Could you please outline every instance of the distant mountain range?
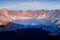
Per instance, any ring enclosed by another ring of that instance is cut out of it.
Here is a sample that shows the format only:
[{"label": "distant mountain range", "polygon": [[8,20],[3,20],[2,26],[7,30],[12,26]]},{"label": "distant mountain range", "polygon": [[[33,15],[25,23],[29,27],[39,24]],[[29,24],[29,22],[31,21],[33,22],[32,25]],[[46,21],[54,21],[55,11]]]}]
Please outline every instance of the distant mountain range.
[{"label": "distant mountain range", "polygon": [[[32,26],[33,28],[41,28],[41,27],[43,28],[43,30],[52,32],[52,34],[51,35],[57,35],[60,32],[59,30],[60,30],[59,28],[60,28],[60,10],[27,10],[27,11],[22,11],[22,10],[7,10],[7,9],[2,9],[0,10],[0,25],[1,25],[1,28],[0,29],[1,31],[5,31],[6,30],[6,31],[10,31],[10,30],[23,29],[24,28],[25,29],[25,28],[31,28]],[[39,26],[39,27],[36,27]],[[20,27],[21,26],[21,27]],[[43,27],[42,26],[43,26]],[[54,32],[53,31],[54,31]]]},{"label": "distant mountain range", "polygon": [[29,10],[25,11],[19,10],[10,10],[4,9],[0,9],[0,25],[4,24],[4,25],[10,22],[17,20],[21,20],[34,19],[39,19],[37,20],[44,19],[42,20],[46,19],[51,21],[54,22],[57,20],[59,22],[56,24],[60,23],[60,10]]}]

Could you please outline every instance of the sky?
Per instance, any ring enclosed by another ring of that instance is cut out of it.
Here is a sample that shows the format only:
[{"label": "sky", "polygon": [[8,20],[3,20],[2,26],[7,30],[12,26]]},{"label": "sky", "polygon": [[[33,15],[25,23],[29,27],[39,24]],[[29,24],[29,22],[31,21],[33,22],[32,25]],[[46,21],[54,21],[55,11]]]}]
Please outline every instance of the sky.
[{"label": "sky", "polygon": [[43,9],[48,10],[60,9],[60,0],[0,0],[0,9],[5,8],[5,9],[14,10],[39,10]]}]

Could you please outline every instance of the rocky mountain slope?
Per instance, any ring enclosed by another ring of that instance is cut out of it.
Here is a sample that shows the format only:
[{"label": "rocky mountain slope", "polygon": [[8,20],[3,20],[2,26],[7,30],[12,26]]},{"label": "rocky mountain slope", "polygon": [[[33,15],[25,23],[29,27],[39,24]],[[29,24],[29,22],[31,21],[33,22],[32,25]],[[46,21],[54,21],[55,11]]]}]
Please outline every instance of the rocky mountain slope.
[{"label": "rocky mountain slope", "polygon": [[[4,25],[8,23],[16,20],[20,20],[33,19],[44,19],[51,20],[51,22],[56,22],[54,21],[58,20],[56,23],[58,24],[59,22],[60,25],[60,10],[31,10],[33,11],[29,10],[25,11],[20,10],[16,11],[18,10],[10,10],[4,9],[0,9],[0,25]],[[57,23],[57,22],[58,22],[58,23]]]},{"label": "rocky mountain slope", "polygon": [[[0,25],[5,25],[0,28],[1,31],[3,31],[4,30],[5,31],[5,30],[8,31],[9,30],[10,31],[10,30],[15,30],[15,29],[31,28],[31,27],[34,27],[35,28],[36,27],[36,28],[41,28],[41,25],[43,25],[42,29],[43,28],[43,30],[49,31],[53,33],[51,35],[57,35],[59,33],[59,30],[60,30],[59,28],[60,28],[60,10],[33,10],[32,12],[31,10],[23,11],[22,10],[17,11],[17,10],[7,10],[7,9],[2,9],[0,10]],[[23,25],[22,27],[20,27],[18,25],[16,26],[16,24]],[[36,27],[37,26],[40,25],[40,27]],[[48,26],[48,27],[45,27],[45,26]],[[35,26],[33,26],[34,24]],[[26,25],[28,25],[26,26]],[[55,31],[53,32],[53,31]],[[12,24],[11,23],[12,23]],[[12,25],[13,25],[13,26]],[[25,25],[25,26],[24,26]],[[18,26],[18,27],[17,27]],[[56,33],[56,34],[55,34]]]}]

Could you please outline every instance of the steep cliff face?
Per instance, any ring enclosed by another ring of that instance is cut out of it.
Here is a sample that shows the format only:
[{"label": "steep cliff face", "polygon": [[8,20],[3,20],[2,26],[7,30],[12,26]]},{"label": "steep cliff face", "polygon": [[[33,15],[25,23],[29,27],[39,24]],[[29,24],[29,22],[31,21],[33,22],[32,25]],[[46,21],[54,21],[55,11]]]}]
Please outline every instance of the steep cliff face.
[{"label": "steep cliff face", "polygon": [[8,17],[9,19],[9,14],[8,10],[4,9],[1,9],[0,12],[0,25],[4,25],[8,23],[9,22]]},{"label": "steep cliff face", "polygon": [[[58,10],[39,10],[29,11],[31,10],[23,11],[19,11],[11,10],[1,9],[0,12],[0,26],[1,24],[0,30],[5,30],[3,31],[8,30],[6,31],[10,30],[8,31],[17,29],[30,28],[32,27],[37,28],[41,28],[41,24],[43,27],[42,26],[43,30],[49,31],[53,34],[50,35],[57,35],[60,31],[59,27],[60,29],[60,11]],[[39,27],[36,26],[40,25],[39,26]],[[11,23],[10,24],[10,22],[11,22]],[[17,24],[18,24],[18,25],[17,26]],[[22,25],[23,25],[23,26],[22,27]],[[27,25],[27,26],[26,27],[26,25]],[[33,25],[34,25],[34,26],[33,27]],[[46,26],[46,27],[45,28],[45,26]],[[57,30],[58,30],[58,31],[57,32]]]},{"label": "steep cliff face", "polygon": [[[56,22],[54,21],[58,22],[59,21],[55,21],[59,19],[60,19],[60,10],[38,10],[30,11],[32,10],[22,11],[18,11],[14,10],[16,11],[12,10],[1,9],[0,12],[0,25],[4,25],[10,22],[17,20],[21,20],[34,19],[39,19],[37,20],[41,19],[45,20],[43,19],[48,19],[52,21],[52,22]],[[32,22],[33,22],[33,21],[32,20]],[[60,22],[59,22],[59,23],[60,23]]]},{"label": "steep cliff face", "polygon": [[[45,18],[45,14],[43,13],[43,15],[41,13],[39,14],[38,11],[35,12],[35,11],[26,11],[26,12],[22,12],[22,11],[10,11],[10,10],[2,9],[0,10],[0,25],[4,24],[5,25],[7,23],[15,20],[25,20],[25,19],[39,19],[39,18],[42,19]],[[41,15],[40,15],[41,14]]]}]

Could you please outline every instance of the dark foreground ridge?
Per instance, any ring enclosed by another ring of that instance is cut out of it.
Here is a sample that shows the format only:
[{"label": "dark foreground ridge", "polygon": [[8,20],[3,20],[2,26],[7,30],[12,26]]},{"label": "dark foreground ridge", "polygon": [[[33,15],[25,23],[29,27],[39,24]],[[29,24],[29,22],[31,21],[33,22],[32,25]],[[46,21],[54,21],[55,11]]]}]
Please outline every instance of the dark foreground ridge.
[{"label": "dark foreground ridge", "polygon": [[[42,28],[35,28],[31,27],[33,28],[28,28],[24,29],[23,27],[23,29],[19,29],[8,31],[4,31],[0,32],[0,39],[3,40],[58,40],[60,36],[60,33],[59,35],[55,37],[47,34],[51,33],[48,31],[42,30]],[[21,26],[18,24],[14,24],[16,25],[12,24],[9,26]]]},{"label": "dark foreground ridge", "polygon": [[48,40],[57,40],[60,36],[59,37],[60,33],[59,35],[55,37],[48,35],[49,32],[47,31],[45,31],[40,28],[29,28],[27,29],[20,29],[22,30],[18,29],[13,31],[8,31],[0,32],[0,39],[5,40],[45,40],[43,39]]}]

